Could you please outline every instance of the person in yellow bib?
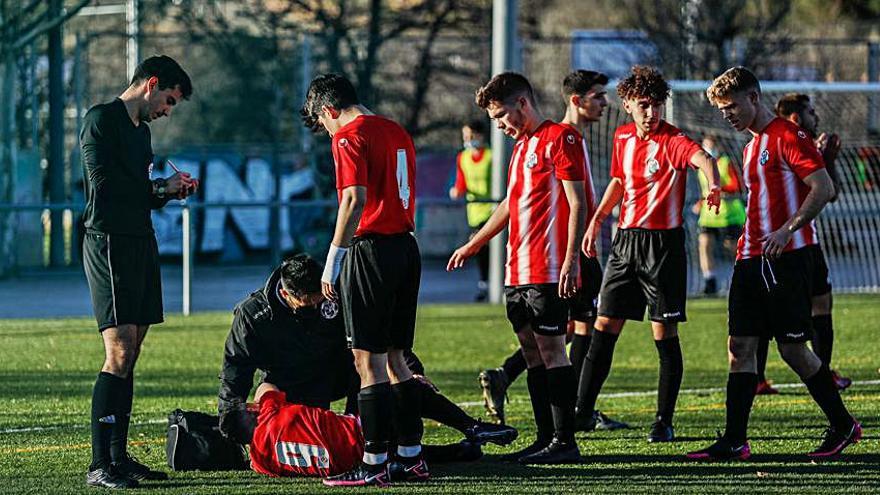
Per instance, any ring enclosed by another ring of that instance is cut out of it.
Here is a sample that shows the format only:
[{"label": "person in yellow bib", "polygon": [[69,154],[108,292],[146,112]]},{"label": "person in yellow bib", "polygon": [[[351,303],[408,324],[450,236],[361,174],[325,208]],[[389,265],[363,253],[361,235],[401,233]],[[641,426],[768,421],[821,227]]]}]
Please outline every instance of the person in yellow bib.
[{"label": "person in yellow bib", "polygon": [[[740,186],[739,175],[729,156],[721,153],[714,136],[708,135],[703,138],[702,146],[706,152],[716,158],[721,181],[722,197],[720,208],[717,215],[702,206],[703,200],[699,201],[693,206],[694,213],[699,215],[698,224],[699,228],[698,249],[701,269],[704,282],[703,294],[708,295],[715,295],[718,290],[715,268],[715,242],[721,241],[726,252],[733,254],[737,240],[741,234],[746,216],[745,207],[740,195]],[[708,182],[702,174],[698,174],[703,198],[708,192]]]},{"label": "person in yellow bib", "polygon": [[[491,199],[491,178],[492,150],[485,145],[486,127],[483,121],[474,119],[462,127],[463,150],[457,155],[456,174],[455,182],[449,193],[451,199],[464,199],[468,201],[466,208],[468,224],[472,231],[472,235],[484,225],[491,215],[495,208],[495,204],[478,201]],[[480,274],[475,302],[484,302],[488,297],[489,248],[487,243],[479,252],[477,256]]]}]

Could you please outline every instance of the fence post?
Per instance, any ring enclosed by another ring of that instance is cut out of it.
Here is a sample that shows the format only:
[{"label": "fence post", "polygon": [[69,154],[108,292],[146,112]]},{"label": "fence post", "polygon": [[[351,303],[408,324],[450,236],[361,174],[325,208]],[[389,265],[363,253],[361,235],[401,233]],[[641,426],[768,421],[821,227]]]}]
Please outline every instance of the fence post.
[{"label": "fence post", "polygon": [[184,200],[182,214],[182,312],[184,316],[190,316],[192,309],[192,289],[191,285],[192,279],[192,232],[191,209],[189,205]]},{"label": "fence post", "polygon": [[[876,42],[868,42],[868,59],[867,64],[868,82],[873,83],[880,82],[880,43]],[[868,117],[867,128],[869,133],[875,133],[880,132],[880,99],[875,92],[868,97]]]}]

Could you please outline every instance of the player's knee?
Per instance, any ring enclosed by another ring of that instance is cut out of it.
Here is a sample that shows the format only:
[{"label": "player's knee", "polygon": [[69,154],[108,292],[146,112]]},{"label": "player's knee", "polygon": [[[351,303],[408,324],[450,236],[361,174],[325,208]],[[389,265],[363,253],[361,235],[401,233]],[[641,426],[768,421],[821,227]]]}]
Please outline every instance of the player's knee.
[{"label": "player's knee", "polygon": [[608,332],[613,334],[617,334],[621,333],[625,320],[616,318],[611,318],[603,316],[599,316],[596,320],[595,326],[597,330],[604,332]]},{"label": "player's knee", "polygon": [[757,372],[756,348],[757,344],[757,339],[746,338],[742,339],[731,337],[728,342],[728,358],[731,372]]},{"label": "player's knee", "polygon": [[403,355],[403,351],[397,350],[388,352],[388,374],[392,382],[399,383],[408,380],[412,377],[412,372],[409,368]]},{"label": "player's knee", "polygon": [[812,316],[826,315],[831,314],[832,308],[832,296],[830,292],[829,293],[813,297],[812,300]]},{"label": "player's knee", "polygon": [[778,343],[778,349],[781,357],[792,370],[802,377],[808,377],[815,373],[821,365],[821,361],[807,346],[803,341],[796,343]]}]

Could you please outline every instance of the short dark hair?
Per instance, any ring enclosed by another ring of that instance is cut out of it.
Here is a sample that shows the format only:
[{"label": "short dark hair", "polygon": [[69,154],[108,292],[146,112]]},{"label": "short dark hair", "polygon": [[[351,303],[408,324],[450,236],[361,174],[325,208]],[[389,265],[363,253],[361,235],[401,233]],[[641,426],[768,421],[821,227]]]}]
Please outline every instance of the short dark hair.
[{"label": "short dark hair", "polygon": [[761,92],[759,81],[752,71],[742,66],[736,66],[727,70],[719,76],[715,78],[710,86],[705,92],[710,103],[715,104],[716,101],[722,98],[726,98],[734,94],[743,92],[753,90],[760,94]]},{"label": "short dark hair", "polygon": [[775,111],[778,116],[785,118],[792,114],[800,114],[805,111],[810,103],[810,98],[808,95],[796,93],[788,93],[781,97],[776,104]]},{"label": "short dark hair", "polygon": [[607,85],[609,79],[606,74],[599,72],[587,70],[577,70],[568,74],[563,80],[562,95],[565,98],[575,95],[584,96],[595,84]]},{"label": "short dark hair", "polygon": [[525,96],[534,106],[535,102],[534,92],[531,85],[526,77],[516,72],[504,72],[493,77],[483,86],[478,89],[475,94],[475,103],[481,108],[486,110],[492,101],[504,104],[509,103],[515,98],[521,96]]},{"label": "short dark hair", "polygon": [[637,65],[632,67],[630,74],[618,83],[617,90],[618,95],[622,100],[626,100],[640,98],[648,98],[655,103],[664,103],[669,96],[671,88],[660,72],[660,71],[652,67]]},{"label": "short dark hair", "polygon": [[318,120],[322,107],[326,106],[341,110],[360,103],[355,87],[346,77],[337,73],[327,73],[315,77],[311,82],[308,88],[306,98],[300,111],[304,125],[316,132],[321,129]]},{"label": "short dark hair", "polygon": [[306,254],[299,254],[283,260],[280,269],[280,275],[282,287],[288,292],[299,297],[309,294],[317,293],[321,291],[321,286],[322,268],[318,262]]},{"label": "short dark hair", "polygon": [[161,90],[168,89],[172,89],[179,86],[181,92],[184,99],[189,99],[193,91],[192,83],[190,77],[176,61],[167,55],[160,55],[150,57],[142,61],[136,68],[130,84],[134,85],[147,80],[152,77],[158,78],[158,88]]},{"label": "short dark hair", "polygon": [[467,127],[474,133],[478,134],[485,137],[486,135],[486,131],[487,127],[485,123],[482,119],[473,119],[468,121],[464,126]]}]

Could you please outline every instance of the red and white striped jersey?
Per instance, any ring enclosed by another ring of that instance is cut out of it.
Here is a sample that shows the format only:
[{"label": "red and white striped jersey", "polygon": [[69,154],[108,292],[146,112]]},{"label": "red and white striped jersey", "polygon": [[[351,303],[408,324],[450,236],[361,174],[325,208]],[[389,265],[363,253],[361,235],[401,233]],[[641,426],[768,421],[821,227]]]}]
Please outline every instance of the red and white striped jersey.
[{"label": "red and white striped jersey", "polygon": [[687,167],[694,168],[690,161],[694,154],[703,149],[677,128],[665,121],[661,121],[656,132],[649,135],[644,139],[638,138],[635,124],[631,122],[620,127],[615,132],[610,176],[622,182],[624,189],[619,218],[619,228],[635,228],[661,230],[676,228],[682,225],[682,211],[686,189]]},{"label": "red and white striped jersey", "polygon": [[591,172],[591,162],[589,153],[586,142],[586,138],[572,125],[564,123],[559,124],[571,129],[580,140],[584,154],[585,166],[585,185],[586,207],[586,216],[585,221],[588,225],[594,214],[598,204]]},{"label": "red and white striped jersey", "polygon": [[565,257],[567,246],[569,207],[561,181],[584,181],[585,163],[582,145],[578,135],[569,128],[550,121],[544,121],[532,134],[520,137],[514,146],[509,166],[507,195],[510,214],[505,286],[558,283],[560,269]]},{"label": "red and white striped jersey", "polygon": [[[807,132],[793,123],[781,118],[775,118],[745,146],[743,156],[743,179],[747,195],[747,217],[743,233],[738,242],[737,259],[743,259],[761,255],[765,237],[778,229],[796,213],[809,192],[809,187],[803,182],[804,178],[825,167],[824,162]],[[793,233],[790,243],[783,250],[784,252],[819,243],[814,223],[810,223]]]}]

